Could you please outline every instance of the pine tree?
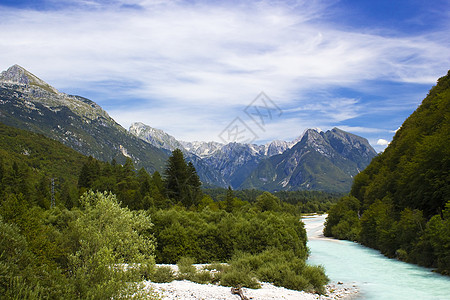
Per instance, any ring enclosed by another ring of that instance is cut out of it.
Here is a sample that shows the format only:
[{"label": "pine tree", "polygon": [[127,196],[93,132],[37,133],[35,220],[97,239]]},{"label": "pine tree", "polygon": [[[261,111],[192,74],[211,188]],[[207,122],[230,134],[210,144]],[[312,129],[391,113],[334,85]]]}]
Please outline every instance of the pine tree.
[{"label": "pine tree", "polygon": [[167,197],[173,199],[177,202],[182,202],[185,190],[184,188],[186,184],[188,177],[188,173],[187,166],[183,154],[180,149],[175,149],[172,153],[172,157],[169,157],[168,164],[165,171],[166,193]]},{"label": "pine tree", "polygon": [[201,187],[201,183],[196,171],[192,163],[186,163],[181,149],[177,149],[172,152],[172,156],[169,158],[165,173],[166,193],[167,197],[174,200],[179,203],[183,204],[186,207],[196,206],[200,201],[202,197]]},{"label": "pine tree", "polygon": [[226,211],[228,212],[232,212],[233,210],[233,204],[234,194],[232,189],[231,186],[228,186],[228,190],[227,190],[225,202],[226,206]]},{"label": "pine tree", "polygon": [[78,187],[81,188],[85,188],[87,189],[92,188],[93,183],[97,180],[100,175],[100,170],[101,168],[99,162],[91,156],[90,155],[87,161],[83,166],[81,170],[78,182]]},{"label": "pine tree", "polygon": [[163,209],[168,207],[170,203],[169,203],[168,199],[165,198],[166,193],[164,185],[164,182],[159,172],[155,171],[151,179],[151,193],[150,191],[151,196],[154,200],[154,205],[158,208]]},{"label": "pine tree", "polygon": [[185,202],[186,207],[196,206],[201,200],[203,196],[201,189],[201,182],[194,166],[190,161],[187,166],[188,175],[187,188],[188,192],[189,192],[187,201]]}]

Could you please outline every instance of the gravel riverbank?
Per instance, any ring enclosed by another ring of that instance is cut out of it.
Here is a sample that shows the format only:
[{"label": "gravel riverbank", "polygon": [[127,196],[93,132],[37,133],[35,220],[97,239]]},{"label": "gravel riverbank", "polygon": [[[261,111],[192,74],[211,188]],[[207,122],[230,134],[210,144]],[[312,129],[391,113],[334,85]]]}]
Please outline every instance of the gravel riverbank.
[{"label": "gravel riverbank", "polygon": [[[212,284],[199,284],[184,280],[182,281],[175,281],[168,283],[153,283],[149,281],[144,282],[146,288],[152,289],[165,299],[206,300],[240,300],[241,298],[237,295],[232,295],[230,287],[225,287]],[[253,289],[243,288],[243,293],[248,299],[261,300],[273,300],[277,299],[296,300],[308,300],[319,299],[323,300],[334,299],[353,299],[357,297],[358,291],[354,285],[348,284],[328,284],[325,295],[320,295],[298,291],[291,290],[273,285],[268,283],[261,283],[262,289]]]}]

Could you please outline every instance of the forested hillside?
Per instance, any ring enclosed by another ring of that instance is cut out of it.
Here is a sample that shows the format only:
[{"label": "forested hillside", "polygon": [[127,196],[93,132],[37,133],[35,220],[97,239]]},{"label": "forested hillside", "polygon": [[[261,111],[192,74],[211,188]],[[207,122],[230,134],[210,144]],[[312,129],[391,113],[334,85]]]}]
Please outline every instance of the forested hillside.
[{"label": "forested hillside", "polygon": [[[322,268],[304,264],[308,254],[306,246],[306,233],[302,223],[298,222],[301,210],[319,208],[317,204],[307,207],[302,203],[315,197],[307,194],[302,200],[286,202],[267,192],[256,194],[247,201],[237,197],[231,189],[222,189],[223,196],[215,200],[202,192],[198,176],[191,163],[186,162],[181,151],[174,150],[163,173],[148,174],[143,168],[136,170],[130,158],[123,164],[101,162],[91,157],[86,157],[63,145],[42,135],[21,130],[0,124],[0,295],[6,299],[102,299],[127,297],[134,294],[147,299],[155,299],[154,295],[141,289],[138,283],[145,279],[169,280],[163,269],[155,268],[155,262],[172,263],[181,261],[204,262],[229,262],[229,266],[213,278],[202,273],[181,278],[204,282],[217,282],[226,286],[241,285],[255,287],[259,285],[255,278],[293,289],[322,292],[328,280]],[[331,201],[330,194],[317,198]],[[127,270],[123,264],[134,266]]]},{"label": "forested hillside", "polygon": [[450,98],[450,70],[447,75],[439,79],[437,85],[433,87],[416,111],[404,122],[385,151],[374,159],[366,169],[355,177],[350,195],[343,198],[330,210],[325,230],[327,236],[356,240],[368,246],[379,249],[389,256],[431,267],[436,267],[441,273],[450,274]]}]

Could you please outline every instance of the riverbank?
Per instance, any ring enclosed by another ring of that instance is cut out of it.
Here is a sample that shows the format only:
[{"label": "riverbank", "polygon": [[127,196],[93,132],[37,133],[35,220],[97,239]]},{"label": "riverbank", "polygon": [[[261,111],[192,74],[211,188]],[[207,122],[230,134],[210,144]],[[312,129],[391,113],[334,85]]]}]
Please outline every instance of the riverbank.
[{"label": "riverbank", "polygon": [[[275,286],[269,283],[261,283],[261,289],[256,289],[242,288],[243,293],[248,299],[261,300],[273,300],[277,299],[294,300],[314,300],[355,299],[359,292],[356,285],[351,283],[333,282],[326,286],[326,293],[322,295],[293,290]],[[150,281],[145,281],[144,285],[146,289],[150,289],[161,295],[163,299],[212,300],[237,300],[242,299],[237,295],[232,295],[230,287],[226,287],[213,284],[200,284],[185,280],[181,281],[173,281],[169,283],[154,283]],[[159,264],[158,267],[170,267],[175,273],[178,272],[178,266],[169,264]],[[196,270],[202,270],[205,264],[195,264]]]},{"label": "riverbank", "polygon": [[[155,283],[148,281],[144,282],[146,289],[151,289],[161,295],[163,299],[210,300],[237,300],[242,299],[237,295],[232,295],[230,287],[225,287],[212,284],[199,284],[184,280],[182,281],[175,281],[168,283]],[[358,294],[357,286],[346,284],[330,284],[326,286],[326,295],[320,295],[298,291],[291,290],[284,288],[275,286],[269,283],[262,283],[260,289],[252,289],[242,288],[243,293],[248,299],[261,300],[273,300],[277,299],[296,300],[314,300],[355,299]]]}]

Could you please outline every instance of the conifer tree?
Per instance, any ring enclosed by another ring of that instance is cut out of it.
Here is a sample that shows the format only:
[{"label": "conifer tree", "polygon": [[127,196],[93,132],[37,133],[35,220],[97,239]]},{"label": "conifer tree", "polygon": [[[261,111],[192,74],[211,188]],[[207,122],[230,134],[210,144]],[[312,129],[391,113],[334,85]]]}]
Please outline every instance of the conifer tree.
[{"label": "conifer tree", "polygon": [[90,155],[87,161],[83,166],[81,170],[78,182],[78,187],[80,188],[84,188],[88,189],[91,188],[94,182],[100,175],[100,170],[101,168],[99,162],[96,160],[91,156]]},{"label": "conifer tree", "polygon": [[228,212],[232,212],[233,210],[233,204],[234,194],[232,189],[231,186],[228,186],[228,188],[225,201],[226,207],[226,211]]},{"label": "conifer tree", "polygon": [[167,197],[174,199],[177,203],[182,201],[185,183],[187,182],[188,176],[187,167],[183,154],[180,149],[175,149],[172,153],[172,157],[169,157],[168,164],[165,171],[166,191]]},{"label": "conifer tree", "polygon": [[196,206],[201,200],[203,196],[201,189],[201,182],[195,168],[192,163],[193,162],[189,162],[187,165],[188,176],[187,185],[187,189],[189,193],[188,198],[185,204],[187,208],[193,205]]},{"label": "conifer tree", "polygon": [[190,207],[193,205],[197,205],[201,199],[202,195],[200,188],[201,187],[201,183],[196,171],[192,163],[186,163],[182,152],[179,148],[172,152],[172,156],[169,158],[165,173],[166,193],[167,197],[174,200],[182,204],[186,207]]}]

